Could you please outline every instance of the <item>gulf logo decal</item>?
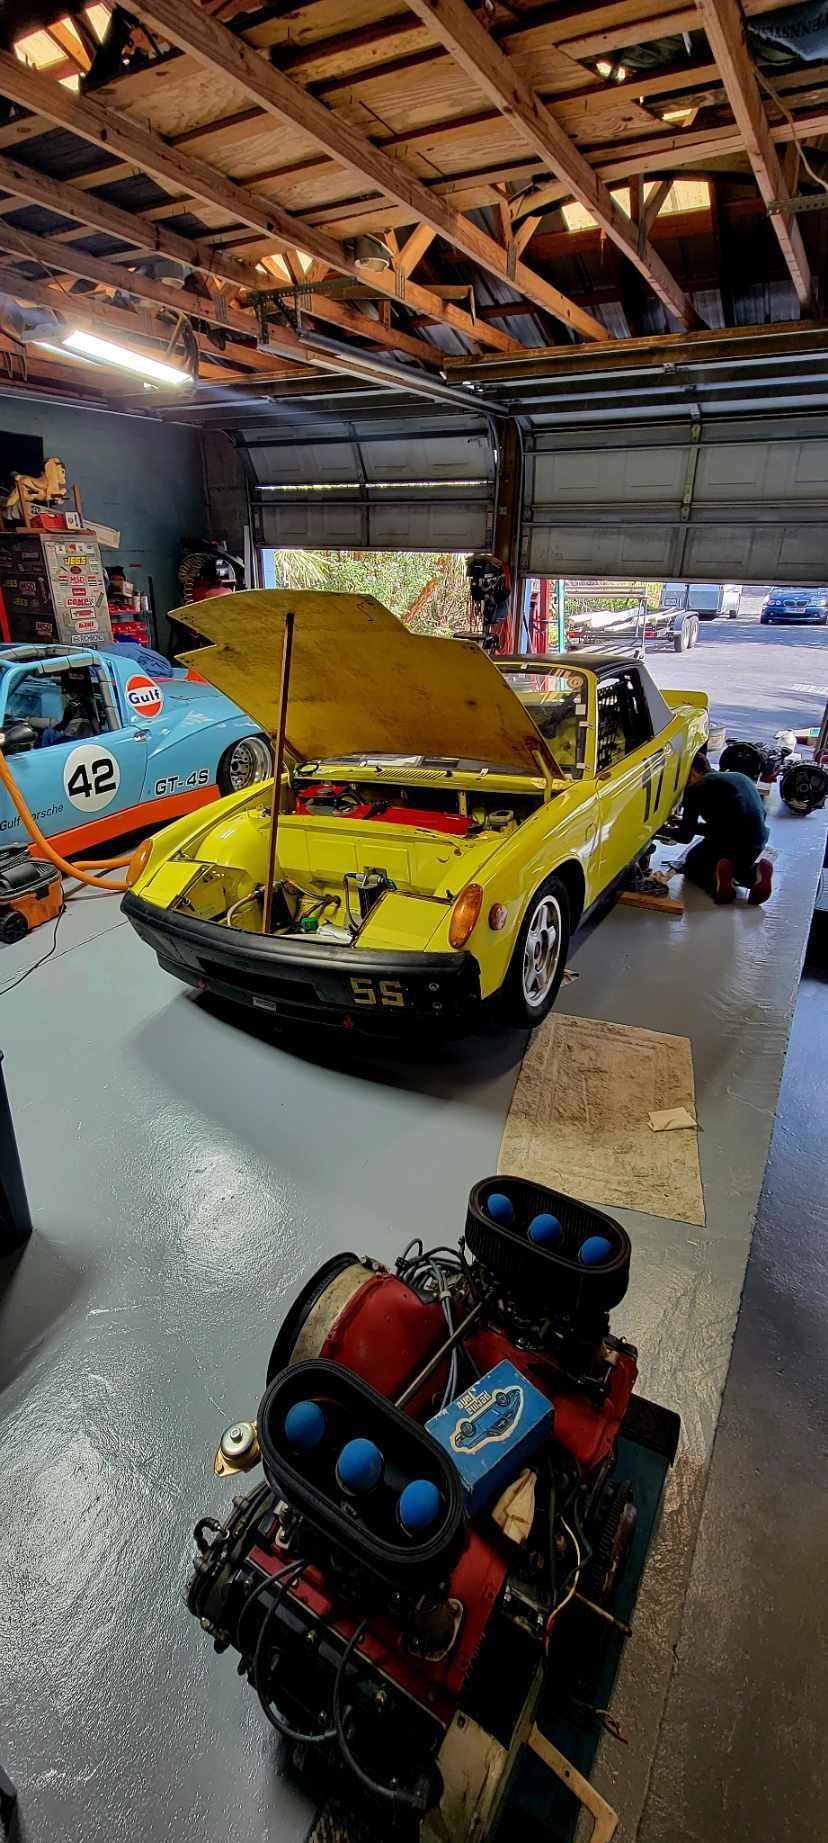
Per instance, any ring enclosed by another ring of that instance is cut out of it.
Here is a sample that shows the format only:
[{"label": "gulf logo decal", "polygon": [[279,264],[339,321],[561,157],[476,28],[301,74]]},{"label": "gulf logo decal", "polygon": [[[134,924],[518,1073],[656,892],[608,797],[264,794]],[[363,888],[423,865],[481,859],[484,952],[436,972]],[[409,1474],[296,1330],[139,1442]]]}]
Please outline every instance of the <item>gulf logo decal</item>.
[{"label": "gulf logo decal", "polygon": [[135,674],[127,681],[125,692],[127,702],[132,711],[143,718],[153,718],[159,715],[163,709],[164,702],[162,690],[152,679],[142,674]]}]

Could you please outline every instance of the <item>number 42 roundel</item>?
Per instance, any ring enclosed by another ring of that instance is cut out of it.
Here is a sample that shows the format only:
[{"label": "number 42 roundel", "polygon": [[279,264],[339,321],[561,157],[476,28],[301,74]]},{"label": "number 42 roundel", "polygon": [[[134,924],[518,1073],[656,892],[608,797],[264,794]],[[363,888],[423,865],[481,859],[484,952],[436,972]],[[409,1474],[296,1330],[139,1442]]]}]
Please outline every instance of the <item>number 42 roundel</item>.
[{"label": "number 42 roundel", "polygon": [[78,745],[65,760],[63,777],[65,792],[72,805],[84,812],[97,812],[110,805],[117,795],[121,777],[119,765],[114,755],[98,742],[93,740]]}]

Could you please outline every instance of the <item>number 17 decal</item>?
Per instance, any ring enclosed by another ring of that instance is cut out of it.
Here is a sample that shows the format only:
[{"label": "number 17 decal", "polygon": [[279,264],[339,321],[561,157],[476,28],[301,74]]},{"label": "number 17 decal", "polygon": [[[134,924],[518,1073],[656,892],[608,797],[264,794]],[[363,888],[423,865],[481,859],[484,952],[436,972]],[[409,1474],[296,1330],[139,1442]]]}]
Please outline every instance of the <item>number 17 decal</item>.
[{"label": "number 17 decal", "polygon": [[[654,817],[658,811],[662,796],[665,770],[665,759],[661,755],[656,761],[648,762],[645,767],[643,780],[644,792],[644,817],[645,823],[649,822],[652,812]],[[658,779],[653,798],[653,782],[656,770],[658,769]]]}]

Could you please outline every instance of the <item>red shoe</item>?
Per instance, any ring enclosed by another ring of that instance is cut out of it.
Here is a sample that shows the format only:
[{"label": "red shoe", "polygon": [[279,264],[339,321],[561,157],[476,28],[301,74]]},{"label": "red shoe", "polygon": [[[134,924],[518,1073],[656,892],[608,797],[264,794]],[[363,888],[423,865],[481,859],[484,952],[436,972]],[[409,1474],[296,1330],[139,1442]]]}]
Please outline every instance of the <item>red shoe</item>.
[{"label": "red shoe", "polygon": [[714,894],[714,902],[722,905],[732,903],[735,898],[735,893],[732,861],[723,857],[717,863],[715,871]]},{"label": "red shoe", "polygon": [[748,896],[749,905],[757,906],[767,901],[772,891],[773,866],[768,858],[761,858],[756,865],[754,881]]}]

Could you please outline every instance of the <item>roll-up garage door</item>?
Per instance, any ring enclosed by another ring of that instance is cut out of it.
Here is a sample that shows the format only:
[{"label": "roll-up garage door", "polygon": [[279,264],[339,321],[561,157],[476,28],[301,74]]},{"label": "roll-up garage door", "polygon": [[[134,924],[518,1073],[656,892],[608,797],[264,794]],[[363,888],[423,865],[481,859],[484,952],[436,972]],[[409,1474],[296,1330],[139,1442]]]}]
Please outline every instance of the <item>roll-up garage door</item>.
[{"label": "roll-up garage door", "polygon": [[255,541],[259,547],[393,549],[435,551],[485,549],[491,546],[495,468],[493,441],[487,423],[469,419],[431,428],[397,423],[336,424],[323,433],[316,422],[308,440],[283,431],[248,433],[242,443],[248,466]]},{"label": "roll-up garage door", "polygon": [[692,416],[675,422],[600,428],[544,427],[538,418],[527,441],[521,566],[529,574],[796,582],[828,581],[828,415],[800,413],[781,417],[709,420]]}]

